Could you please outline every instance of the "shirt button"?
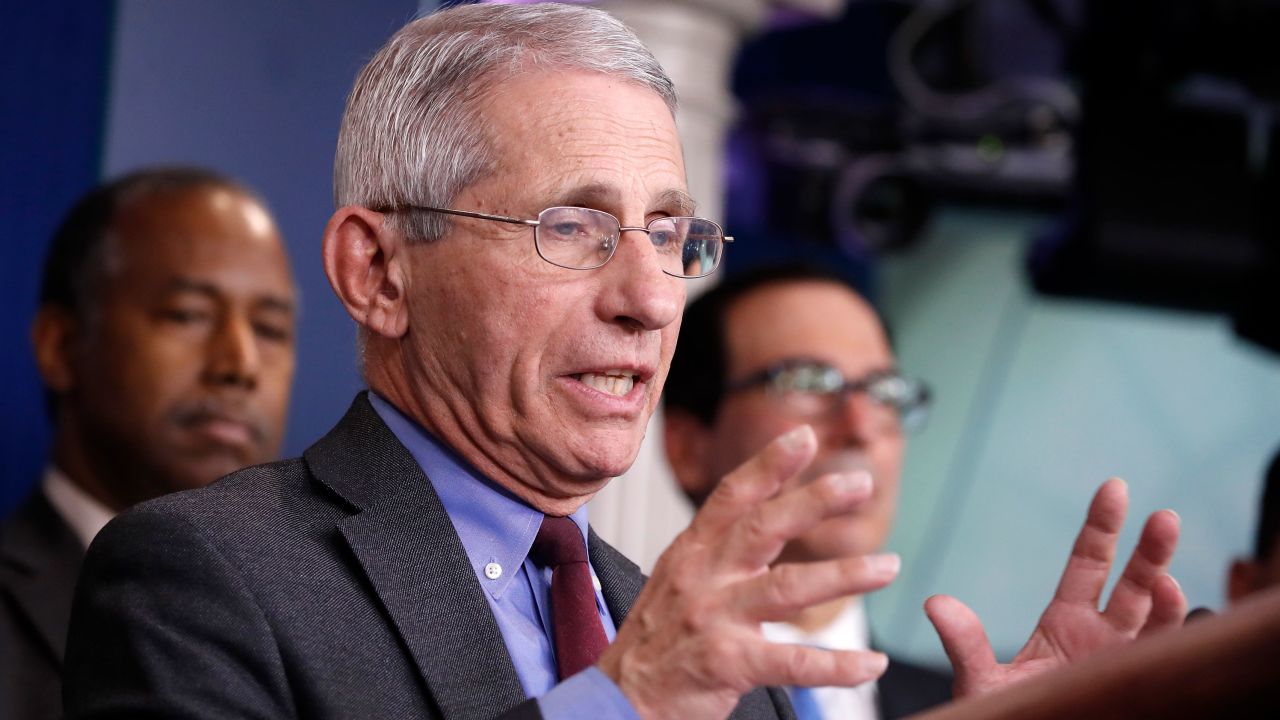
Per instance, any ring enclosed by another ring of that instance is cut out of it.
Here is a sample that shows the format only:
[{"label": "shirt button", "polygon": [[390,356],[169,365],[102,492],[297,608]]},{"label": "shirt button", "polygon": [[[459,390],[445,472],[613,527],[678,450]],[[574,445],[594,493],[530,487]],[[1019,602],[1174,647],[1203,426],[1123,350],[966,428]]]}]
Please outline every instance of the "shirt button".
[{"label": "shirt button", "polygon": [[484,568],[484,572],[486,577],[491,580],[495,580],[501,577],[503,570],[500,564],[496,562],[489,562]]},{"label": "shirt button", "polygon": [[592,582],[594,587],[596,591],[602,591],[601,584],[597,576],[596,577],[593,573],[592,578]]}]

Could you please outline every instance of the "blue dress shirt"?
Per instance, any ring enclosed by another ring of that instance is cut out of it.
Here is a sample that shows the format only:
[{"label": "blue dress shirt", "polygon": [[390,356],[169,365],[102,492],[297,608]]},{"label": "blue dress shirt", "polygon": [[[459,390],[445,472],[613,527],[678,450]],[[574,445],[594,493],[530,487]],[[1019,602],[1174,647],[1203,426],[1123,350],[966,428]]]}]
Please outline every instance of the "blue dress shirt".
[{"label": "blue dress shirt", "polygon": [[[637,715],[615,683],[594,666],[558,684],[555,658],[551,638],[550,590],[551,570],[537,566],[527,557],[544,515],[483,476],[458,455],[373,392],[368,395],[374,409],[427,475],[451,520],[483,589],[527,697],[536,697],[543,716],[549,720],[588,718],[639,720]],[[596,600],[602,624],[610,643],[615,639],[616,629],[596,581]],[[587,540],[587,509],[585,505],[570,516]]]}]

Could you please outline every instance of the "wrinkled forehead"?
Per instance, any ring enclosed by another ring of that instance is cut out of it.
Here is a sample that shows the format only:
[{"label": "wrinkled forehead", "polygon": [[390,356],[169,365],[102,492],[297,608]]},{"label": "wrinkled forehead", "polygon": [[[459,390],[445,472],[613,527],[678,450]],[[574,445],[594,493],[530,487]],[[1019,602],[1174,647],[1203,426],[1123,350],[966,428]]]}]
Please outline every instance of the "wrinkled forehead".
[{"label": "wrinkled forehead", "polygon": [[531,205],[526,211],[557,204],[589,206],[613,212],[636,211],[691,215],[695,208],[687,190],[683,155],[673,115],[659,94],[641,85],[597,72],[524,72],[501,83],[482,101],[481,108],[494,153],[493,178],[515,194],[526,196]]}]

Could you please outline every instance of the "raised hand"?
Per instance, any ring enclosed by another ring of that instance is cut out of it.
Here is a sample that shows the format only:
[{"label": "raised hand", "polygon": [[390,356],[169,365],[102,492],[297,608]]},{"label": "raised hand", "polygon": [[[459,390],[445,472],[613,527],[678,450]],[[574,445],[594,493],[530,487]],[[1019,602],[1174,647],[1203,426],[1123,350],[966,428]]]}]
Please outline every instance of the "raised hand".
[{"label": "raised hand", "polygon": [[957,697],[995,690],[1018,680],[1082,658],[1100,650],[1133,640],[1138,636],[1180,625],[1186,613],[1186,600],[1177,583],[1167,572],[1179,535],[1179,516],[1167,509],[1149,516],[1137,545],[1104,610],[1099,603],[1115,554],[1117,541],[1127,510],[1127,491],[1124,482],[1114,478],[1104,483],[1095,495],[1054,596],[1026,645],[1009,664],[998,664],[979,618],[961,602],[949,596],[932,596],[925,604],[926,613],[936,629],[955,672],[955,693]]},{"label": "raised hand", "polygon": [[873,652],[836,651],[768,642],[759,631],[761,622],[787,619],[806,607],[885,586],[898,572],[898,559],[895,555],[863,556],[830,561],[769,567],[786,543],[830,516],[845,513],[871,495],[871,478],[864,472],[831,474],[782,494],[782,484],[811,462],[817,447],[812,430],[805,426],[781,436],[722,481],[690,525],[658,560],[653,574],[598,666],[616,682],[643,718],[725,718],[745,692],[762,685],[853,685],[877,678],[888,664],[884,655]]}]

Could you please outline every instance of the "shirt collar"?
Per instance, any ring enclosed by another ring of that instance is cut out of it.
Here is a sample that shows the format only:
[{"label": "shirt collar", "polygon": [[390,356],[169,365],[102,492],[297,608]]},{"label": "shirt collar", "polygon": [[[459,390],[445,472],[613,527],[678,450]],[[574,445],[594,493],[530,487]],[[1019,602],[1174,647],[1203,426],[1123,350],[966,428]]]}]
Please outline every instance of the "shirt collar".
[{"label": "shirt collar", "polygon": [[[412,455],[428,478],[448,514],[481,585],[496,599],[500,599],[528,555],[541,524],[544,515],[486,477],[455,452],[371,390],[369,397],[372,406],[393,433]],[[586,540],[588,523],[585,504],[570,516]]]},{"label": "shirt collar", "polygon": [[42,483],[42,489],[49,502],[72,530],[86,549],[98,532],[111,520],[115,513],[72,481],[61,470],[51,465],[46,467]]},{"label": "shirt collar", "polygon": [[773,642],[777,642],[810,645],[835,650],[870,650],[868,622],[863,598],[859,596],[852,599],[830,624],[810,634],[789,623],[764,623],[762,629],[766,638]]}]

